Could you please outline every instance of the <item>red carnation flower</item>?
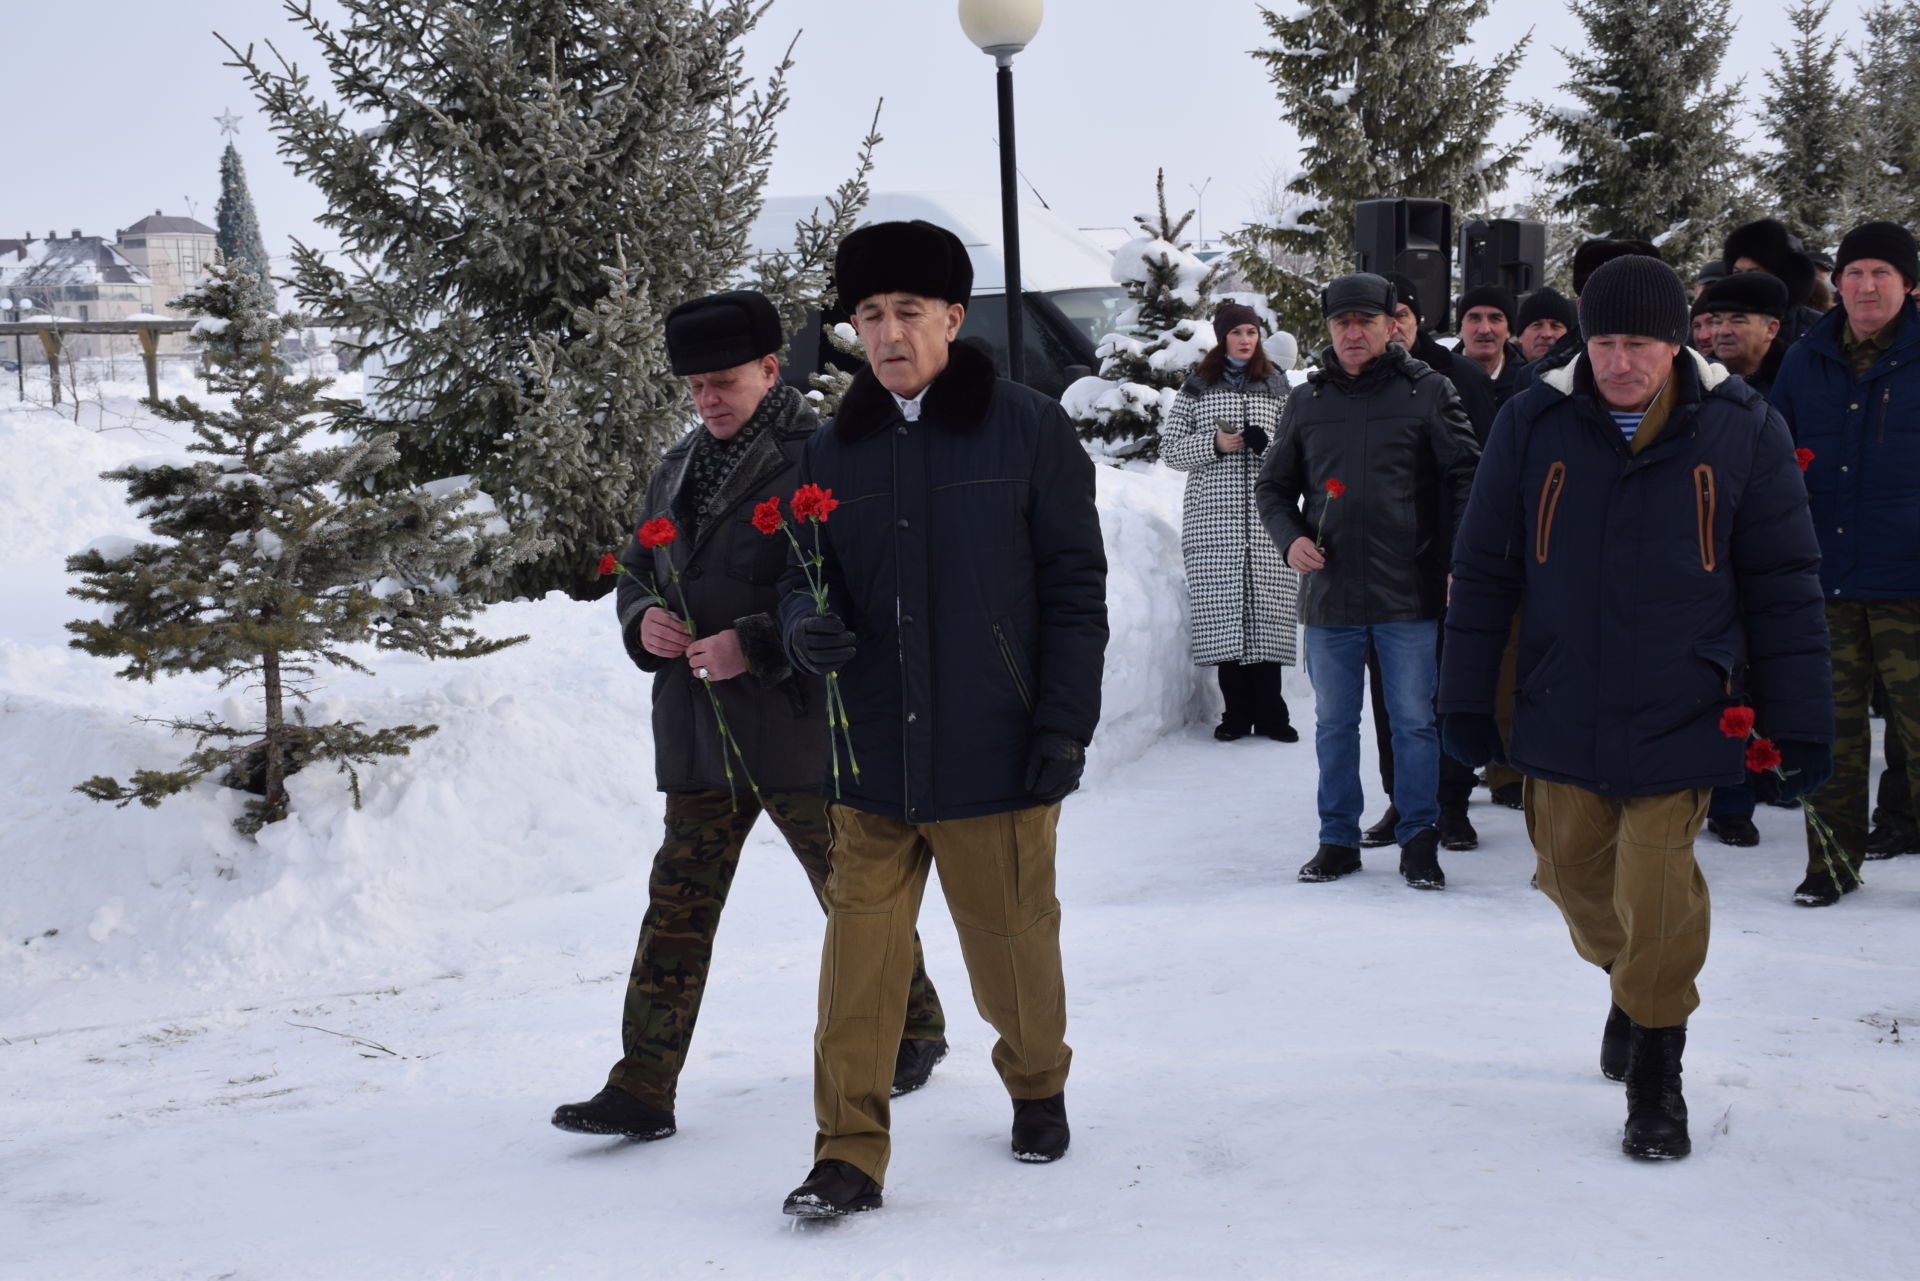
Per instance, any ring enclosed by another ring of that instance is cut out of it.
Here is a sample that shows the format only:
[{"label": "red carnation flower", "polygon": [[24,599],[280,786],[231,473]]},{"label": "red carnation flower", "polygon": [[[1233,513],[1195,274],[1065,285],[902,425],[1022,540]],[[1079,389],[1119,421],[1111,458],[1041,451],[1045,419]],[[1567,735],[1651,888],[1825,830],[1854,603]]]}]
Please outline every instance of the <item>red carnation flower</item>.
[{"label": "red carnation flower", "polygon": [[1804,473],[1815,456],[1813,451],[1804,447],[1794,450],[1794,455],[1799,468]]},{"label": "red carnation flower", "polygon": [[1745,739],[1752,734],[1755,721],[1755,714],[1753,708],[1744,706],[1735,706],[1724,709],[1718,726],[1725,736],[1736,739]]},{"label": "red carnation flower", "polygon": [[599,574],[603,576],[616,573],[617,561],[613,554],[609,553],[603,555],[599,563],[598,570]]},{"label": "red carnation flower", "polygon": [[660,517],[645,522],[635,534],[641,548],[652,549],[666,546],[674,542],[677,536],[677,531],[671,519]]},{"label": "red carnation flower", "polygon": [[790,505],[796,519],[824,522],[839,505],[831,496],[832,491],[810,483],[800,487],[793,496]]},{"label": "red carnation flower", "polygon": [[1325,484],[1325,492],[1330,500],[1339,498],[1347,491],[1345,484],[1337,479],[1328,479]]},{"label": "red carnation flower", "polygon": [[784,522],[779,509],[779,498],[771,497],[755,506],[752,523],[756,529],[764,535],[772,535],[779,532]]},{"label": "red carnation flower", "polygon": [[1778,769],[1782,762],[1782,755],[1774,743],[1770,740],[1763,738],[1754,738],[1748,746],[1746,757],[1747,768],[1755,773]]}]

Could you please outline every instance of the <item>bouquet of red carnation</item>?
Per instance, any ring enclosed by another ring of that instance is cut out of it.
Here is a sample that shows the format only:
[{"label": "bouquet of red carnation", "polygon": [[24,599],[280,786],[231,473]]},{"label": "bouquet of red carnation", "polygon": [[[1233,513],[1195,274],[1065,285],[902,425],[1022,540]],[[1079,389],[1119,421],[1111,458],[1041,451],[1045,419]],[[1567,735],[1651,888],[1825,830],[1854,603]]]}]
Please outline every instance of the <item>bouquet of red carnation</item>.
[{"label": "bouquet of red carnation", "polygon": [[[830,613],[824,569],[826,564],[820,541],[820,528],[839,504],[830,491],[811,483],[800,486],[788,501],[795,520],[813,526],[813,550],[806,550],[781,512],[779,498],[774,495],[756,506],[752,523],[760,533],[771,536],[784,532],[804,573],[819,616]],[[852,775],[857,781],[861,773],[851,743],[850,725],[835,671],[826,675],[829,748],[836,800],[840,795],[840,745],[843,741]]]},{"label": "bouquet of red carnation", "polygon": [[[1788,776],[1782,768],[1783,757],[1776,743],[1755,733],[1755,710],[1748,706],[1732,706],[1723,710],[1719,723],[1720,730],[1727,737],[1746,741],[1745,767],[1752,773],[1771,773],[1782,780]],[[1808,827],[1812,831],[1824,865],[1837,886],[1844,884],[1835,857],[1839,847],[1830,827],[1817,812],[1808,798],[1802,797],[1801,803]],[[1857,882],[1861,877],[1849,869],[1849,876]]]},{"label": "bouquet of red carnation", "polygon": [[[739,745],[726,720],[722,706],[710,682],[703,679],[702,684],[706,690],[724,746],[722,761],[728,783],[731,807],[737,813],[738,804],[733,761],[738,760],[741,773],[757,801],[764,804]],[[635,533],[640,548],[650,551],[671,545],[677,538],[677,529],[669,518],[659,517],[644,522]],[[670,580],[680,600],[680,620],[690,640],[699,637],[687,604],[680,576],[669,557],[668,563]],[[609,552],[602,556],[598,566],[601,574],[633,574]],[[667,600],[654,575],[647,575],[647,583],[654,597],[666,604]]]}]

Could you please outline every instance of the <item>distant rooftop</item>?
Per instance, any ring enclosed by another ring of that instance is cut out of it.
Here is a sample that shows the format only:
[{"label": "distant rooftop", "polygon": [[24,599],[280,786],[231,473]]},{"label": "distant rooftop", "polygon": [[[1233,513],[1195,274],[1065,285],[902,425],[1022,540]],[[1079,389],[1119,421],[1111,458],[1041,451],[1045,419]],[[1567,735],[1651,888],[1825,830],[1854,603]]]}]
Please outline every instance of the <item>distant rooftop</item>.
[{"label": "distant rooftop", "polygon": [[26,241],[0,241],[0,284],[22,288],[98,284],[147,284],[150,278],[98,235]]},{"label": "distant rooftop", "polygon": [[146,217],[116,233],[116,239],[124,239],[127,235],[174,234],[192,234],[217,236],[216,230],[192,218],[164,215],[157,209],[153,215]]}]

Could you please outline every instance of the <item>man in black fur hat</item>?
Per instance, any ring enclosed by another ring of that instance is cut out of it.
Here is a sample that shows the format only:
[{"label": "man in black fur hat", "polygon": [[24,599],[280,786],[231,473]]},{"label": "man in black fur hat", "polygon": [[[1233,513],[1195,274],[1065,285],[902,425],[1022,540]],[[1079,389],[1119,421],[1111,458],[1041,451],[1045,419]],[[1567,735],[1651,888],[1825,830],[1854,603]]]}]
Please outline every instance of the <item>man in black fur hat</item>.
[{"label": "man in black fur hat", "polygon": [[1789,304],[1783,320],[1781,337],[1783,345],[1790,346],[1817,323],[1822,313],[1808,305],[1817,277],[1817,269],[1811,257],[1804,252],[1802,241],[1775,219],[1761,219],[1733,229],[1726,240],[1721,260],[1729,273],[1762,272],[1778,277],[1787,289]]},{"label": "man in black fur hat", "polygon": [[783,579],[782,625],[787,652],[802,671],[837,674],[850,742],[838,800],[829,806],[834,838],[815,1055],[816,1164],[783,1206],[788,1215],[817,1219],[880,1207],[890,1152],[889,1059],[880,1042],[897,1041],[907,1012],[912,930],[930,869],[936,864],[981,1014],[1000,1033],[991,1058],[1013,1102],[1012,1155],[1025,1162],[1053,1162],[1069,1147],[1064,1088],[1070,1062],[1054,880],[1055,834],[1062,800],[1077,787],[1098,717],[1107,628],[1104,553],[1095,501],[1095,469],[1057,401],[996,376],[987,355],[956,339],[970,295],[973,271],[964,245],[947,229],[920,221],[873,224],[850,233],[836,252],[835,283],[868,355],[831,424],[807,445],[801,478],[830,491],[837,506],[818,532],[829,599],[822,613],[798,564]]},{"label": "man in black fur hat", "polygon": [[[683,377],[702,423],[662,455],[638,526],[655,518],[673,522],[675,538],[655,549],[631,540],[623,553],[616,601],[625,649],[638,668],[653,675],[652,726],[657,784],[665,796],[666,837],[652,864],[650,896],[625,996],[622,1024],[623,1053],[599,1095],[557,1108],[551,1123],[566,1131],[653,1141],[674,1134],[676,1088],[698,1015],[717,927],[743,846],[763,809],[786,838],[822,903],[828,872],[829,822],[819,787],[826,772],[827,724],[823,681],[790,665],[779,642],[777,583],[786,565],[786,540],[762,534],[751,522],[756,500],[793,491],[801,451],[818,424],[804,397],[777,377],[783,333],[774,306],[758,292],[739,291],[691,300],[668,313],[665,335],[673,373]],[[946,1049],[943,1012],[919,959],[918,937],[912,940],[909,1014],[890,1059],[894,1094],[920,1087]],[[743,760],[730,762],[709,694],[719,699]]]}]

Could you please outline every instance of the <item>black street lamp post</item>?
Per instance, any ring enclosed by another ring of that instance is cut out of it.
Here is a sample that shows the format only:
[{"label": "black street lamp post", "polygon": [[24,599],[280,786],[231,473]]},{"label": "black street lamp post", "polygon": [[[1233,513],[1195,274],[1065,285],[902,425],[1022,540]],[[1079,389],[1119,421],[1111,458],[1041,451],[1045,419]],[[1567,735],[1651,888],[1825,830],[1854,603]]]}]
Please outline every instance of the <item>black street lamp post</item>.
[{"label": "black street lamp post", "polygon": [[1044,0],[959,0],[958,10],[961,26],[971,41],[997,61],[1000,176],[1003,225],[1003,257],[1007,311],[1008,377],[1015,382],[1024,382],[1024,321],[1020,266],[1012,60],[1035,36],[1043,16]]}]

